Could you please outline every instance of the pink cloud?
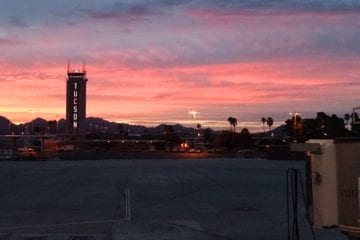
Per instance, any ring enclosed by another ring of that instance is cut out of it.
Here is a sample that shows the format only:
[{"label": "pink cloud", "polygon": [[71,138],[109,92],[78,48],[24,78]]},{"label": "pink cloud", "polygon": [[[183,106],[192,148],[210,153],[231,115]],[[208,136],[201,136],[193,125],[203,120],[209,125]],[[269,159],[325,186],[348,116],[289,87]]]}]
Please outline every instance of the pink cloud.
[{"label": "pink cloud", "polygon": [[21,44],[24,42],[20,40],[19,39],[9,38],[1,38],[0,36],[0,47],[12,46]]},{"label": "pink cloud", "polygon": [[[24,52],[15,48],[7,62],[3,60],[0,69],[2,73],[0,87],[5,94],[0,97],[0,104],[11,108],[17,113],[21,108],[25,112],[32,108],[40,109],[39,114],[51,115],[55,112],[63,113],[65,109],[65,83],[67,58],[74,54],[77,59],[85,58],[88,63],[88,110],[94,116],[112,116],[117,119],[123,116],[137,116],[154,115],[167,117],[163,113],[172,110],[186,113],[185,108],[205,108],[212,106],[221,112],[231,106],[232,111],[240,111],[247,106],[266,105],[270,107],[275,106],[280,109],[290,109],[294,104],[301,105],[310,101],[323,104],[328,99],[341,99],[348,105],[360,89],[356,81],[360,75],[359,59],[349,56],[333,56],[296,54],[297,47],[310,46],[308,36],[300,36],[296,29],[290,30],[291,24],[280,16],[272,16],[267,22],[274,28],[259,24],[264,18],[256,19],[236,13],[211,13],[192,13],[215,19],[222,18],[218,23],[225,27],[220,38],[211,37],[218,26],[213,23],[196,22],[193,29],[203,29],[198,32],[177,32],[173,34],[189,34],[194,39],[164,45],[150,38],[151,42],[135,47],[128,42],[124,44],[116,34],[112,36],[116,39],[110,42],[108,35],[77,28],[44,28],[44,35],[29,35],[27,41],[35,44]],[[335,19],[328,20],[327,16],[319,16],[308,19],[300,14],[294,17],[300,18],[300,33],[312,21],[318,17],[327,25]],[[248,30],[243,32],[234,28],[235,22],[227,22],[231,18],[248,18]],[[290,32],[285,39],[276,38],[277,33]],[[38,52],[51,53],[47,55],[34,54]],[[114,28],[104,29],[113,34]],[[283,55],[278,56],[276,51],[284,51]],[[24,114],[24,119],[29,119],[29,114]],[[60,39],[75,39],[68,42]],[[147,36],[137,33],[139,38]],[[273,37],[270,41],[266,41],[266,37]],[[273,35],[266,35],[273,30]],[[250,49],[250,54],[244,45]],[[259,52],[260,56],[253,57]]]}]

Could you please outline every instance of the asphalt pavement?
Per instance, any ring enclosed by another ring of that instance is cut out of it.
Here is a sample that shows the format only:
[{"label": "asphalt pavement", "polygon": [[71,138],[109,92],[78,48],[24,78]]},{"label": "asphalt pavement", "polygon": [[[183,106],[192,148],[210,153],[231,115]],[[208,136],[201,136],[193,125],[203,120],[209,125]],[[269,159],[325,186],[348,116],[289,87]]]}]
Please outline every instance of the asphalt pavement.
[{"label": "asphalt pavement", "polygon": [[[19,239],[34,240],[70,239],[74,240],[121,239],[234,239],[251,240],[260,239],[264,240],[287,239],[286,192],[286,172],[288,168],[304,169],[304,163],[297,161],[272,161],[256,159],[219,159],[141,159],[61,161],[0,162],[0,239],[15,240]],[[300,239],[311,239],[310,228],[305,218],[305,208],[300,202],[299,211]],[[335,229],[315,229],[317,239],[338,240],[347,239]]]}]

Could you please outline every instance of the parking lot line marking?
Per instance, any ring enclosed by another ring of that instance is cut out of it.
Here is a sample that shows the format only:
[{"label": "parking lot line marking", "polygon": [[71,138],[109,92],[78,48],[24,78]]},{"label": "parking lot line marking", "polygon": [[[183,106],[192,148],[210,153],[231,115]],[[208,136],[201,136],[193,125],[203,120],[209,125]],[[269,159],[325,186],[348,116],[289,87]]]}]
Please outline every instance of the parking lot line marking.
[{"label": "parking lot line marking", "polygon": [[126,221],[130,221],[131,219],[131,201],[130,190],[131,189],[127,188],[125,190],[126,199],[125,200],[125,217]]}]

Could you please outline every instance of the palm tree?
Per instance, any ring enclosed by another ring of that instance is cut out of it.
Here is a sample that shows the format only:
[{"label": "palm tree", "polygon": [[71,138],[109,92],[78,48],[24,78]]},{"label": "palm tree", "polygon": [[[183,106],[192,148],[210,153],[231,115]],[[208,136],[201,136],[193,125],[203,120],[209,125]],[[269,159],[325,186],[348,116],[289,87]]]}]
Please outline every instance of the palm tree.
[{"label": "palm tree", "polygon": [[232,127],[234,134],[235,132],[235,128],[237,124],[237,119],[233,117],[230,117],[226,120],[229,122],[230,126],[231,129]]},{"label": "palm tree", "polygon": [[263,125],[263,132],[265,132],[265,126],[266,120],[264,116],[263,118],[262,116],[261,121]]},{"label": "palm tree", "polygon": [[269,117],[268,117],[266,121],[268,126],[269,126],[269,130],[271,131],[271,126],[272,126],[274,122],[273,118]]}]

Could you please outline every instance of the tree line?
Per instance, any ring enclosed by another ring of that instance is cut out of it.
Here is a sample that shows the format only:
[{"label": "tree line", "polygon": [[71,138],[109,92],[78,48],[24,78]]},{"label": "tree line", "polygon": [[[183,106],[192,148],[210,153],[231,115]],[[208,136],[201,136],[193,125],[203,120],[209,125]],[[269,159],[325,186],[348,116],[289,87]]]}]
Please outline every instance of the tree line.
[{"label": "tree line", "polygon": [[360,124],[356,124],[359,122],[359,117],[357,113],[350,114],[346,113],[343,118],[339,117],[335,114],[329,115],[323,112],[318,112],[315,118],[310,118],[302,119],[299,115],[295,116],[290,119],[286,120],[287,131],[289,136],[295,140],[301,142],[307,141],[309,139],[333,139],[341,137],[347,137],[360,136]]}]

